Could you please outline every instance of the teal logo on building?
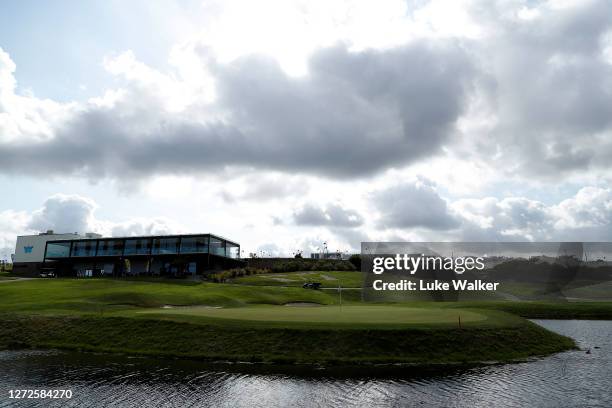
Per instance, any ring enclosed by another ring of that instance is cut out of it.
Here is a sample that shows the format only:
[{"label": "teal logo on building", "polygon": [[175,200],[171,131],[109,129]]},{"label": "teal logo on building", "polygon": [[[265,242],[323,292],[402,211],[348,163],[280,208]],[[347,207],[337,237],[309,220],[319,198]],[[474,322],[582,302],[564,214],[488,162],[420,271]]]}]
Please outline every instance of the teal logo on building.
[{"label": "teal logo on building", "polygon": [[24,253],[28,254],[32,253],[33,247],[34,246],[24,246]]}]

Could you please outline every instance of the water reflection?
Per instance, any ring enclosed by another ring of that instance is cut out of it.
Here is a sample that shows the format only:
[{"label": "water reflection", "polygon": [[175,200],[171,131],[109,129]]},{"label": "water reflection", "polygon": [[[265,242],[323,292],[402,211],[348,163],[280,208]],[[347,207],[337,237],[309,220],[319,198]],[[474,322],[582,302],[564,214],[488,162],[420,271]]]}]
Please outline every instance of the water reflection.
[{"label": "water reflection", "polygon": [[[612,401],[612,322],[539,320],[538,324],[576,339],[582,348],[591,350],[591,355],[581,351],[573,351],[534,361],[508,365],[420,370],[406,367],[354,369],[324,369],[251,365],[213,365],[196,362],[131,358],[105,355],[32,351],[0,352],[0,406],[62,406],[85,407],[97,406],[130,407],[156,406],[171,407],[199,407],[203,406],[254,407],[286,406],[309,407],[347,406],[367,407],[374,406],[394,407],[399,406],[484,407],[496,406],[511,407],[537,406],[542,407],[611,407]],[[75,394],[71,400],[15,401],[6,398],[10,388],[71,388]]]}]

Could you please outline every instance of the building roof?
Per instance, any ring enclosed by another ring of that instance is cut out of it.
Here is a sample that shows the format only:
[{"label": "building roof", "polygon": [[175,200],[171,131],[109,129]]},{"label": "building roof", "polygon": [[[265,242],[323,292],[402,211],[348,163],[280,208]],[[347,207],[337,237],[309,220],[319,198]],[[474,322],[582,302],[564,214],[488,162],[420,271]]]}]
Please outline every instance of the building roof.
[{"label": "building roof", "polygon": [[[83,241],[113,240],[120,240],[127,239],[131,240],[136,239],[148,239],[171,238],[200,237],[205,236],[209,236],[228,242],[232,244],[239,245],[239,243],[223,237],[219,235],[208,233],[201,233],[197,234],[182,234],[160,235],[153,235],[131,236],[107,237],[89,238],[91,237],[80,237],[76,240]],[[57,242],[68,242],[73,241],[73,239],[67,240],[57,239],[59,240],[49,240],[48,243]]]}]

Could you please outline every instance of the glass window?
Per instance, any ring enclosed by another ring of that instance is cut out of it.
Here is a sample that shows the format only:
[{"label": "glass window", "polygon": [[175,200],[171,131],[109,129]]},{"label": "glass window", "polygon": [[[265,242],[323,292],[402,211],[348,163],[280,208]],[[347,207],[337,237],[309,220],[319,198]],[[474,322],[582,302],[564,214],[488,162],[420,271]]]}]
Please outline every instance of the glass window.
[{"label": "glass window", "polygon": [[227,241],[226,246],[226,253],[228,257],[233,258],[239,258],[239,255],[240,247]]},{"label": "glass window", "polygon": [[210,239],[210,253],[216,255],[225,256],[225,249],[224,242],[216,238],[212,237]]},{"label": "glass window", "polygon": [[150,253],[151,245],[151,239],[129,239],[125,241],[125,248],[124,255],[147,255]]},{"label": "glass window", "polygon": [[85,241],[74,241],[72,247],[72,251],[71,256],[76,257],[88,257],[96,255],[96,246],[97,240],[87,240]]},{"label": "glass window", "polygon": [[98,246],[97,256],[121,256],[123,252],[123,244],[124,246],[123,240],[100,240]]},{"label": "glass window", "polygon": [[208,250],[208,238],[206,235],[201,237],[183,237],[181,240],[181,253],[206,253]]},{"label": "glass window", "polygon": [[178,244],[178,238],[158,238],[153,240],[153,247],[152,254],[177,254]]},{"label": "glass window", "polygon": [[47,242],[46,257],[49,258],[54,258],[69,257],[70,253],[70,249],[71,243],[69,242],[57,243]]}]

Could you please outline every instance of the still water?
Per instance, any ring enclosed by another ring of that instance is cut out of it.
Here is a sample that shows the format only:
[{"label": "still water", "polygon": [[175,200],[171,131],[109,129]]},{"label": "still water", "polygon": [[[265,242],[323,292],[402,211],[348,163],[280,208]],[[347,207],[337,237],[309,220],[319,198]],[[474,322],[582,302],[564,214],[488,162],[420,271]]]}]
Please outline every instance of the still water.
[{"label": "still water", "polygon": [[[572,321],[534,320],[545,327],[576,339],[583,350],[567,352],[525,363],[432,371],[415,371],[407,368],[354,370],[324,370],[254,365],[214,365],[184,361],[147,359],[105,355],[39,351],[14,351],[0,352],[0,407],[16,406],[127,407],[271,407],[275,406],[318,407],[359,406],[406,407],[612,407],[612,321]],[[8,400],[9,390],[17,388],[71,389],[74,396],[69,400]]]}]

